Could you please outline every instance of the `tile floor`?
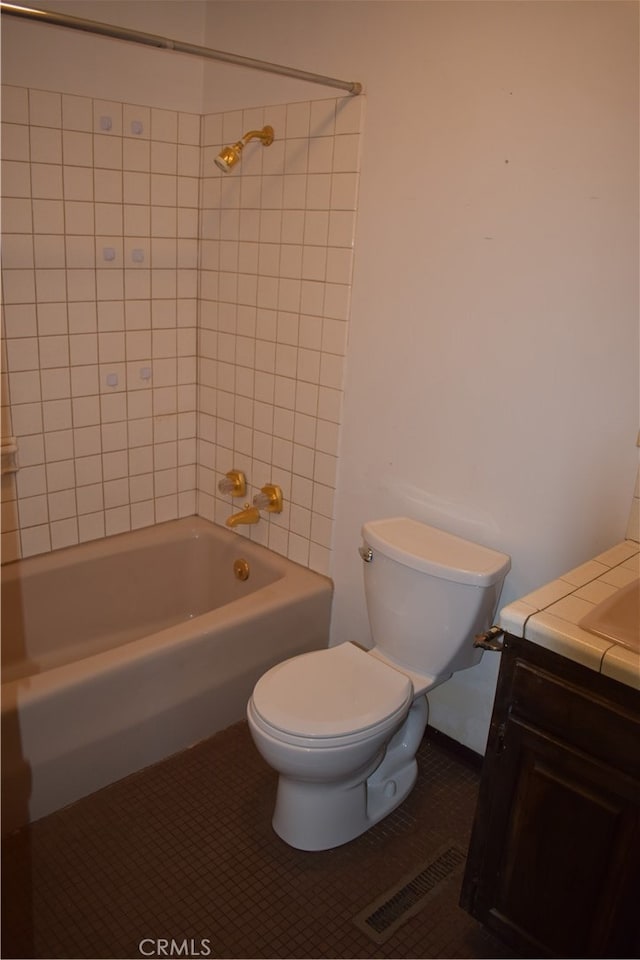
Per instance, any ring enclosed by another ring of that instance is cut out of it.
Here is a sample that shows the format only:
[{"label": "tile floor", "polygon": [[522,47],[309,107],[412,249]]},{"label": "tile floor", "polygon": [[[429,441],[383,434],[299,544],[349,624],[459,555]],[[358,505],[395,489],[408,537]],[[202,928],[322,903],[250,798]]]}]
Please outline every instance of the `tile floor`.
[{"label": "tile floor", "polygon": [[270,821],[277,779],[255,750],[245,723],[239,723],[193,748],[112,785],[6,839],[3,848],[3,958],[133,958],[166,956],[236,958],[497,958],[514,955],[457,906],[461,875],[455,871],[433,889],[421,910],[401,924],[383,944],[378,944],[354,922],[358,914],[414,871],[419,871],[439,849],[451,843],[466,853],[479,780],[475,766],[449,750],[429,731],[419,751],[420,774],[414,791],[399,809],[359,839],[331,851],[309,853],[291,849],[274,834]]}]

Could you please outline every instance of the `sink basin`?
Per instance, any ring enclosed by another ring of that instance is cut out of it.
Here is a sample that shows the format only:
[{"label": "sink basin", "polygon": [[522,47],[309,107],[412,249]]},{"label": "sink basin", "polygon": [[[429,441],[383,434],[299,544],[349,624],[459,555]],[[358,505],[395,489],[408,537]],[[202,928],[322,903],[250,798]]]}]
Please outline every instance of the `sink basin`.
[{"label": "sink basin", "polygon": [[627,585],[599,604],[579,622],[579,626],[603,638],[619,644],[632,650],[640,652],[640,577]]}]

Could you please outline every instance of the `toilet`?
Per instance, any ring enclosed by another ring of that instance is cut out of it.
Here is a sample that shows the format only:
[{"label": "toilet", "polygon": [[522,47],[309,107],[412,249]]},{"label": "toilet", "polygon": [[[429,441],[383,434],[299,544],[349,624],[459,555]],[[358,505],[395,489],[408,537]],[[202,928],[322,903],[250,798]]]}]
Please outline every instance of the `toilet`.
[{"label": "toilet", "polygon": [[473,637],[490,626],[510,563],[509,556],[403,516],[368,522],[362,527],[365,595],[373,645],[369,650],[351,641],[294,657],[273,667],[258,680],[247,708],[248,725],[259,753],[279,774],[273,824],[276,833],[292,847],[310,851],[329,849],[354,839],[394,810],[409,795],[417,776],[416,756],[428,719],[427,693],[459,671],[478,664],[483,650],[473,646]]}]

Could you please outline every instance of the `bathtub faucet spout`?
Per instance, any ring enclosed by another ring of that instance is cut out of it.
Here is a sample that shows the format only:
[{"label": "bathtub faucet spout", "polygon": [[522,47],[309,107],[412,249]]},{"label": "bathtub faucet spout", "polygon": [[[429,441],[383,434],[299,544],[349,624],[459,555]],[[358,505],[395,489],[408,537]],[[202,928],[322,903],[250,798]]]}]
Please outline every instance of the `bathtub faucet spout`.
[{"label": "bathtub faucet spout", "polygon": [[260,519],[260,513],[257,508],[247,503],[243,510],[227,518],[226,525],[233,528],[241,524],[256,524]]}]

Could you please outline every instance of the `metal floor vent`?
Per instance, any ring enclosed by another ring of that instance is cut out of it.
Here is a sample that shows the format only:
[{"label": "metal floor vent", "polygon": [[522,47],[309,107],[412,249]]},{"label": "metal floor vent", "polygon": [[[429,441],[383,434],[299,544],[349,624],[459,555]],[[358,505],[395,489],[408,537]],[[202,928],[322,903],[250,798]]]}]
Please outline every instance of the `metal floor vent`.
[{"label": "metal floor vent", "polygon": [[441,885],[455,876],[461,874],[467,855],[452,843],[448,842],[436,851],[425,865],[405,877],[395,886],[378,898],[354,918],[354,923],[376,943],[381,944],[390,938],[400,925],[422,910],[432,895],[438,892]]}]

